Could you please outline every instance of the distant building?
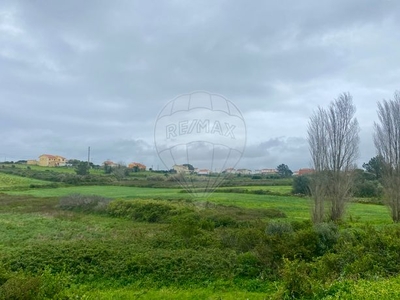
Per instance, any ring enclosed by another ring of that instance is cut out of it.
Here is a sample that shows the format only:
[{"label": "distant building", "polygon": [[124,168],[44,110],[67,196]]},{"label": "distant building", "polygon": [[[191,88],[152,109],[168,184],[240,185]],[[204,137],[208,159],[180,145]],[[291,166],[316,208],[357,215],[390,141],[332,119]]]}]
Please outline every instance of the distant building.
[{"label": "distant building", "polygon": [[302,168],[304,169],[299,169],[298,172],[299,177],[301,175],[303,175],[310,174],[314,172],[314,169],[308,168]]},{"label": "distant building", "polygon": [[276,174],[278,173],[276,169],[262,169],[261,172],[261,174]]},{"label": "distant building", "polygon": [[178,173],[183,173],[187,174],[190,173],[189,167],[188,166],[180,165],[175,165],[173,166],[173,170],[174,170]]},{"label": "distant building", "polygon": [[128,166],[128,168],[134,169],[135,168],[136,168],[141,171],[145,171],[146,170],[146,166],[140,163],[134,162],[132,164],[131,162]]},{"label": "distant building", "polygon": [[61,156],[57,155],[42,154],[44,155],[39,156],[39,160],[38,164],[41,166],[51,167],[64,166],[66,165],[67,161],[67,159]]},{"label": "distant building", "polygon": [[36,160],[27,160],[27,165],[38,165],[39,162]]},{"label": "distant building", "polygon": [[210,170],[206,169],[201,169],[197,171],[197,174],[200,175],[208,175],[212,172]]},{"label": "distant building", "polygon": [[248,169],[237,169],[236,172],[237,174],[248,175],[252,174],[252,171]]},{"label": "distant building", "polygon": [[102,165],[105,166],[114,168],[112,167],[118,167],[121,165],[117,163],[114,163],[114,162],[110,160],[105,160],[107,161],[104,161]]}]

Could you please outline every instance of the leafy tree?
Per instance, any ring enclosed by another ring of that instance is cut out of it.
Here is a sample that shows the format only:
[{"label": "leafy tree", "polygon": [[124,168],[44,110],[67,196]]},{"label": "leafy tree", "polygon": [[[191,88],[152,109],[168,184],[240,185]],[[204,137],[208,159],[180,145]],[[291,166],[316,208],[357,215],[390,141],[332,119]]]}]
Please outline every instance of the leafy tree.
[{"label": "leafy tree", "polygon": [[183,164],[183,166],[187,167],[189,171],[194,171],[194,167],[190,164]]},{"label": "leafy tree", "polygon": [[281,178],[286,178],[292,176],[293,173],[286,164],[280,164],[277,168],[278,174],[279,174]]},{"label": "leafy tree", "polygon": [[383,191],[381,185],[374,174],[357,168],[354,172],[354,177],[355,179],[353,188],[354,196],[362,198],[381,198]]},{"label": "leafy tree", "polygon": [[380,179],[382,176],[384,160],[383,160],[382,156],[378,155],[370,159],[368,163],[364,163],[362,166],[366,171],[375,175],[376,179]]},{"label": "leafy tree", "polygon": [[104,170],[104,173],[107,174],[111,174],[112,172],[112,167],[110,165],[104,164],[104,168],[103,166]]},{"label": "leafy tree", "polygon": [[294,176],[292,186],[292,193],[295,194],[310,195],[310,190],[309,188],[310,180],[309,176],[302,175],[300,176]]},{"label": "leafy tree", "polygon": [[73,167],[77,167],[78,165],[81,161],[76,159],[71,159],[67,161],[67,165],[69,165]]},{"label": "leafy tree", "polygon": [[77,175],[88,175],[89,173],[89,169],[90,167],[88,163],[83,161],[82,161],[75,167],[75,171]]}]

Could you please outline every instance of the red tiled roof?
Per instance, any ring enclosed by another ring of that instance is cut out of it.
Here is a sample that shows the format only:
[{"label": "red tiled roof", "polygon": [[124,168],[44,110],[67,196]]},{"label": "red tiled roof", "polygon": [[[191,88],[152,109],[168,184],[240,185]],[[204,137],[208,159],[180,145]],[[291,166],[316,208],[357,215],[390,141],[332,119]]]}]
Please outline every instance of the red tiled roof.
[{"label": "red tiled roof", "polygon": [[131,168],[137,167],[142,169],[146,169],[146,166],[140,163],[134,162],[130,164],[129,163],[128,167]]}]

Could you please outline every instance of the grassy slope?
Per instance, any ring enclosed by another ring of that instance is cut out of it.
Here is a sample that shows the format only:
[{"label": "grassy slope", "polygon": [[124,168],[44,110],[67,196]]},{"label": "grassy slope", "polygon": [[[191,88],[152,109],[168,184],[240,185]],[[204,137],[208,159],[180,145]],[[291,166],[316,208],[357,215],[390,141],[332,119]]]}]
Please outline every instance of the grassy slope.
[{"label": "grassy slope", "polygon": [[[70,167],[46,167],[33,165],[29,165],[29,168],[32,170],[39,171],[52,171],[62,173],[67,173],[74,174],[76,173],[74,168]],[[94,174],[103,174],[104,172],[104,170],[100,169],[91,169],[91,173]],[[26,169],[28,166],[26,165],[20,165],[16,164],[15,167],[17,168]]]},{"label": "grassy slope", "polygon": [[32,184],[37,185],[44,185],[49,184],[49,182],[35,179],[28,178],[17,176],[1,173],[0,174],[0,190],[2,189],[19,188],[24,187],[28,187]]}]

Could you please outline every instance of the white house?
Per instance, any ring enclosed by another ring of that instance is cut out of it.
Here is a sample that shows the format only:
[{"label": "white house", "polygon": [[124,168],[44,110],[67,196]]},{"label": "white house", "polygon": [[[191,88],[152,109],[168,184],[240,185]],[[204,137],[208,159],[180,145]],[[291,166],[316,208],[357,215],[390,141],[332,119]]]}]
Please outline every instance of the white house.
[{"label": "white house", "polygon": [[197,174],[200,175],[209,175],[211,173],[210,170],[206,169],[202,169],[198,170]]},{"label": "white house", "polygon": [[236,173],[244,175],[249,175],[253,172],[251,170],[247,169],[238,169],[236,172]]},{"label": "white house", "polygon": [[190,171],[188,167],[189,166],[179,165],[174,165],[173,167],[173,171],[174,170],[178,173],[182,173],[186,174],[190,173]]},{"label": "white house", "polygon": [[261,174],[276,174],[278,173],[276,169],[262,169],[261,172]]}]

